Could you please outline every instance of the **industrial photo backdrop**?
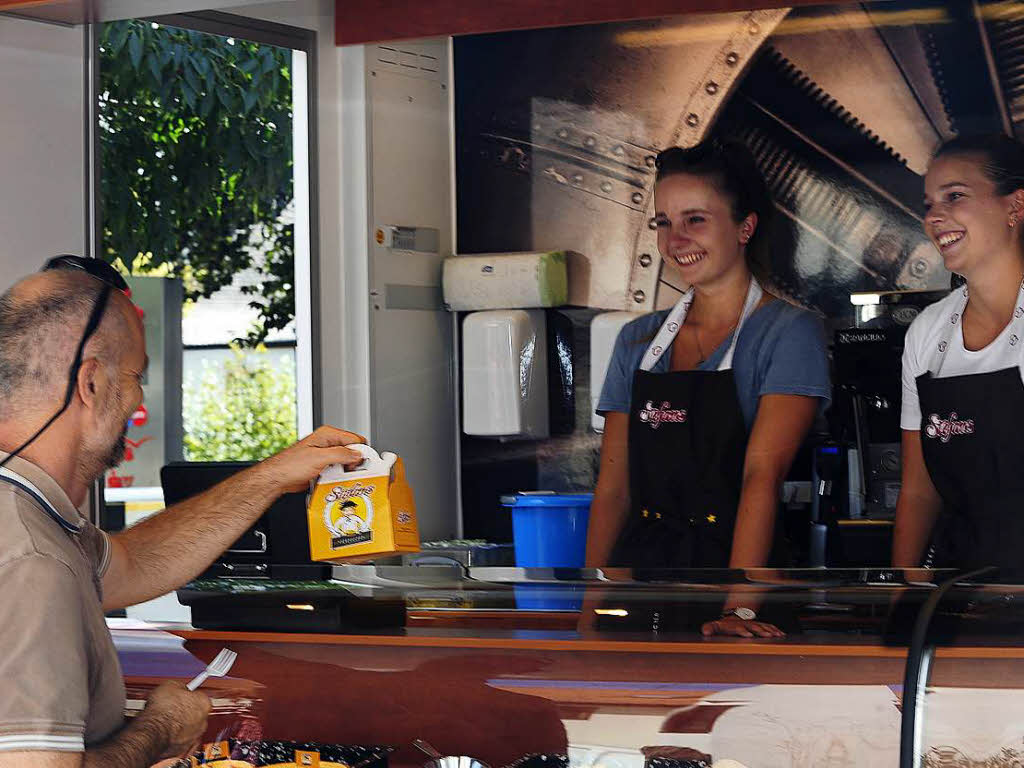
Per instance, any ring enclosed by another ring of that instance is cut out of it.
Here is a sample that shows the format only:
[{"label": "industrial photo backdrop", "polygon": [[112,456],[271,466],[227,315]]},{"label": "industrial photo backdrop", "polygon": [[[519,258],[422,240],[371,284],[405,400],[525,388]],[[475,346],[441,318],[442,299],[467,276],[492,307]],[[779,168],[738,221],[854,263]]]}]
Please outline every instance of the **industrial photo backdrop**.
[{"label": "industrial photo backdrop", "polygon": [[778,211],[771,268],[773,291],[822,315],[829,332],[854,325],[850,292],[949,288],[951,277],[922,231],[924,171],[937,144],[960,133],[1020,131],[1024,113],[1024,6],[1016,2],[944,2],[884,2],[729,13],[460,37],[454,41],[458,254],[560,250],[575,251],[569,308],[548,311],[548,326],[562,329],[562,344],[549,342],[552,438],[542,441],[492,441],[462,435],[463,503],[467,535],[510,541],[510,524],[498,505],[500,493],[529,489],[590,490],[596,480],[600,436],[590,426],[588,323],[599,310],[646,312],[671,306],[681,292],[662,271],[654,232],[647,226],[653,211],[654,155],[666,146],[691,146],[708,137],[735,137],[750,147],[773,193]]}]

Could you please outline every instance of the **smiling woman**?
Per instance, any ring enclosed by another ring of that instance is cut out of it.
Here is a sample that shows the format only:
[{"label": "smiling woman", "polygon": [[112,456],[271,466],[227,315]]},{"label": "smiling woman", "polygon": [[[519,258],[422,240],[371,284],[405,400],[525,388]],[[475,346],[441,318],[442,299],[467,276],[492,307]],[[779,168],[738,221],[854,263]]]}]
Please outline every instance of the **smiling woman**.
[{"label": "smiling woman", "polygon": [[[659,249],[669,268],[689,266],[703,260],[708,252],[701,245],[709,238],[721,243],[734,240],[734,248],[717,250],[743,259],[750,273],[763,282],[767,274],[774,216],[774,205],[765,183],[749,151],[737,142],[710,140],[689,149],[674,147],[661,152],[657,158],[656,212],[650,224],[658,229]],[[710,277],[684,273],[680,274],[683,284],[708,283]],[[729,263],[717,265],[716,273],[723,274]]]},{"label": "smiling woman", "polygon": [[1007,136],[995,135],[957,138],[939,149],[925,177],[925,231],[942,255],[946,267],[966,278],[966,285],[922,312],[907,332],[903,361],[903,482],[897,510],[893,557],[895,565],[935,564],[963,568],[998,565],[1002,573],[1019,570],[1024,527],[1018,508],[1024,499],[1024,485],[1019,470],[1024,457],[1017,431],[1024,415],[1022,357],[1024,330],[1024,225],[1024,146]]},{"label": "smiling woman", "polygon": [[[745,568],[786,561],[784,543],[776,533],[778,489],[821,404],[830,398],[822,328],[816,317],[765,292],[757,278],[766,260],[773,204],[751,155],[743,144],[712,141],[690,149],[672,148],[658,155],[654,219],[663,266],[691,287],[671,310],[641,317],[624,327],[617,341],[597,410],[606,417],[599,475],[588,534],[587,566]],[[705,622],[705,633],[775,636],[782,634],[773,626],[756,620],[755,605],[731,595],[721,617]],[[669,623],[693,624],[713,617],[674,616],[655,610],[641,620],[664,630]]]}]

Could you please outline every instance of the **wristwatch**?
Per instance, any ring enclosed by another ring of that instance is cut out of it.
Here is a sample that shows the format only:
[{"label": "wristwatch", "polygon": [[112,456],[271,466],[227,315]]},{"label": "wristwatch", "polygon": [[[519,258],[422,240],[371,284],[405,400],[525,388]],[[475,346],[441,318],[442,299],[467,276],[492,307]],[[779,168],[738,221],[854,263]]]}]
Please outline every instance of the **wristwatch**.
[{"label": "wristwatch", "polygon": [[737,607],[733,608],[730,608],[723,611],[722,618],[734,616],[744,621],[750,621],[755,619],[757,615],[755,611],[749,608],[741,607]]}]

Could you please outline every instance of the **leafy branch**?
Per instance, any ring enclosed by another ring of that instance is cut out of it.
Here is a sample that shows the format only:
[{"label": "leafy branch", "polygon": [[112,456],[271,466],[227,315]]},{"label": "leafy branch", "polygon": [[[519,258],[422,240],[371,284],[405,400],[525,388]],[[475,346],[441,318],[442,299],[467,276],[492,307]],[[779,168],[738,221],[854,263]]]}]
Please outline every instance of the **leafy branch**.
[{"label": "leafy branch", "polygon": [[110,262],[134,263],[139,254],[146,254],[150,268],[183,278],[188,300],[211,296],[244,269],[256,269],[261,285],[246,290],[259,317],[247,340],[250,345],[261,342],[269,331],[285,327],[294,316],[294,249],[290,207],[293,197],[291,52],[285,49],[135,20],[104,24],[100,41],[99,137],[101,150],[102,252]]}]

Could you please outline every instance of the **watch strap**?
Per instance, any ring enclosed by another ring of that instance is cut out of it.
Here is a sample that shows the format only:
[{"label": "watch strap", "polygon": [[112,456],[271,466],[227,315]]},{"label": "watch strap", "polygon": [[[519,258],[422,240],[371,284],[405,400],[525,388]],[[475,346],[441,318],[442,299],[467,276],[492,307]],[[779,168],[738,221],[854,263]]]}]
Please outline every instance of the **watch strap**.
[{"label": "watch strap", "polygon": [[744,621],[750,621],[755,619],[757,615],[755,611],[749,608],[739,607],[732,608],[728,608],[723,611],[722,618],[734,616]]}]

